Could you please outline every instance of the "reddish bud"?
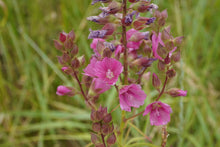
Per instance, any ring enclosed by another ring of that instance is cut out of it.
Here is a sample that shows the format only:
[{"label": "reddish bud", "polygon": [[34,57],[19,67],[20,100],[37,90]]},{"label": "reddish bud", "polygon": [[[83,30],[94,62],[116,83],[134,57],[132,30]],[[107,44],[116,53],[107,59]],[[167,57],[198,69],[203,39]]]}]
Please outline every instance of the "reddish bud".
[{"label": "reddish bud", "polygon": [[92,130],[95,132],[100,132],[101,126],[101,124],[97,122],[98,123],[93,123],[92,126]]},{"label": "reddish bud", "polygon": [[157,75],[154,73],[153,72],[152,79],[152,83],[155,88],[158,88],[161,84],[161,82]]},{"label": "reddish bud", "polygon": [[93,144],[96,144],[99,140],[98,136],[96,134],[92,133],[91,134],[91,140]]},{"label": "reddish bud", "polygon": [[162,40],[167,40],[172,38],[172,36],[170,34],[170,26],[169,26],[165,28],[162,33]]},{"label": "reddish bud", "polygon": [[78,46],[76,45],[74,45],[72,50],[71,51],[71,55],[75,56],[78,52]]},{"label": "reddish bud", "polygon": [[63,43],[66,41],[67,35],[65,32],[64,32],[60,33],[60,35],[59,40]]},{"label": "reddish bud", "polygon": [[75,38],[75,34],[73,30],[69,32],[67,38],[71,40],[72,42]]},{"label": "reddish bud", "polygon": [[102,29],[103,30],[107,30],[106,35],[112,35],[114,33],[115,29],[115,25],[112,23],[107,23],[107,25],[106,23]]},{"label": "reddish bud", "polygon": [[105,147],[105,145],[101,143],[97,143],[99,144],[95,144],[95,147]]},{"label": "reddish bud", "polygon": [[112,121],[112,117],[110,113],[106,115],[103,120],[105,123],[110,123]]},{"label": "reddish bud", "polygon": [[72,59],[71,58],[67,53],[63,53],[62,58],[62,59],[64,62],[68,62]]},{"label": "reddish bud", "polygon": [[140,1],[138,0],[129,0],[129,2],[134,3]]},{"label": "reddish bud", "polygon": [[171,60],[169,56],[169,53],[164,60],[165,65],[166,64],[168,64],[172,61]]},{"label": "reddish bud", "polygon": [[63,49],[63,45],[59,42],[60,41],[54,40],[54,45],[56,49],[61,50]]},{"label": "reddish bud", "polygon": [[79,60],[80,64],[80,66],[84,65],[85,61],[85,56],[84,55],[77,58]]},{"label": "reddish bud", "polygon": [[80,63],[78,59],[76,58],[72,60],[71,64],[72,68],[76,69],[80,67]]},{"label": "reddish bud", "polygon": [[166,48],[170,51],[171,50],[175,47],[174,44],[175,43],[171,40],[172,41],[169,41],[165,44]]},{"label": "reddish bud", "polygon": [[166,72],[168,78],[172,78],[175,77],[176,73],[177,72],[173,69],[171,69]]},{"label": "reddish bud", "polygon": [[187,94],[187,91],[182,90],[175,88],[171,88],[173,89],[170,89],[167,93],[173,97],[184,96],[188,95]]},{"label": "reddish bud", "polygon": [[72,69],[71,69],[68,67],[65,66],[61,68],[62,71],[67,74],[71,74],[72,73]]},{"label": "reddish bud", "polygon": [[160,71],[164,71],[166,66],[167,65],[163,64],[165,63],[159,60],[158,64],[158,68]]},{"label": "reddish bud", "polygon": [[182,43],[184,36],[178,36],[180,37],[176,37],[174,40],[175,43],[179,45]]},{"label": "reddish bud", "polygon": [[176,53],[172,55],[171,60],[175,62],[178,62],[180,60],[181,56],[180,51],[176,52]]},{"label": "reddish bud", "polygon": [[108,145],[112,145],[115,144],[116,140],[116,137],[114,133],[108,137],[107,142]]},{"label": "reddish bud", "polygon": [[165,19],[169,16],[168,15],[167,10],[165,10],[161,12],[161,17]]}]

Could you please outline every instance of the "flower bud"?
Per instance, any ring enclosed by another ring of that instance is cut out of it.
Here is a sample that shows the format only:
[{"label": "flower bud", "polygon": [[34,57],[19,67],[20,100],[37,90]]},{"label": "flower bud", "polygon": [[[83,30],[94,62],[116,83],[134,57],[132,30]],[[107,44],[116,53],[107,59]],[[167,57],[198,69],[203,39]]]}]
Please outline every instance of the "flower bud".
[{"label": "flower bud", "polygon": [[152,83],[155,88],[158,88],[161,84],[161,82],[157,75],[154,73],[153,72],[152,79]]},{"label": "flower bud", "polygon": [[171,40],[172,41],[169,41],[165,44],[166,48],[170,51],[171,50],[175,47],[174,44],[175,43]]},{"label": "flower bud", "polygon": [[60,96],[68,95],[69,96],[73,96],[74,94],[73,88],[64,86],[62,85],[58,86],[57,89],[56,94]]},{"label": "flower bud", "polygon": [[113,124],[108,125],[110,124],[103,124],[101,129],[101,133],[104,133],[102,134],[107,135],[113,132],[114,128]]},{"label": "flower bud", "polygon": [[164,60],[165,65],[166,64],[169,64],[171,60],[170,61],[169,53]]},{"label": "flower bud", "polygon": [[110,49],[106,48],[107,49],[104,49],[103,53],[103,57],[106,57],[111,58],[112,52]]},{"label": "flower bud", "polygon": [[148,9],[152,7],[149,5],[151,3],[148,1],[141,1],[137,3],[137,11],[143,13],[150,10]]},{"label": "flower bud", "polygon": [[114,133],[108,137],[107,142],[108,145],[112,145],[115,144],[116,140],[116,137]]},{"label": "flower bud", "polygon": [[106,30],[107,31],[105,35],[112,35],[114,33],[115,29],[115,25],[112,23],[108,23],[106,24],[105,24],[103,28],[102,29],[102,30]]},{"label": "flower bud", "polygon": [[171,69],[166,72],[168,78],[172,78],[175,77],[176,73],[177,72],[173,69]]},{"label": "flower bud", "polygon": [[57,56],[58,62],[62,65],[64,65],[65,64],[62,57],[61,56]]},{"label": "flower bud", "polygon": [[78,59],[76,58],[72,60],[71,64],[72,68],[76,69],[80,67],[80,63]]},{"label": "flower bud", "polygon": [[162,40],[167,40],[172,38],[172,36],[170,34],[170,26],[169,26],[165,28],[162,33]]},{"label": "flower bud", "polygon": [[63,53],[62,58],[62,59],[64,62],[68,62],[72,59],[71,58],[67,53]]},{"label": "flower bud", "polygon": [[180,37],[176,37],[174,40],[175,43],[179,45],[182,43],[184,36],[178,36]]},{"label": "flower bud", "polygon": [[80,64],[80,66],[84,65],[85,61],[85,56],[84,55],[77,58],[79,60]]},{"label": "flower bud", "polygon": [[89,76],[85,75],[83,75],[82,79],[82,83],[85,84],[86,87],[89,88],[91,84],[92,80],[93,79]]},{"label": "flower bud", "polygon": [[65,32],[64,32],[60,33],[60,35],[59,40],[63,43],[66,41],[67,35]]},{"label": "flower bud", "polygon": [[180,56],[180,51],[176,52],[176,53],[172,55],[171,60],[175,62],[176,62],[180,61],[181,55]]},{"label": "flower bud", "polygon": [[72,72],[72,71],[69,67],[65,66],[61,68],[62,71],[67,74],[71,74]]},{"label": "flower bud", "polygon": [[98,2],[107,3],[113,1],[111,0],[93,0],[92,2],[92,6],[93,5]]},{"label": "flower bud", "polygon": [[110,113],[106,115],[103,120],[105,124],[106,123],[110,123],[112,121],[112,117]]},{"label": "flower bud", "polygon": [[116,48],[114,44],[113,43],[105,42],[104,41],[104,46],[112,51],[112,52],[115,51]]},{"label": "flower bud", "polygon": [[63,45],[59,42],[60,41],[54,40],[54,45],[56,49],[61,50],[63,49]]},{"label": "flower bud", "polygon": [[75,34],[73,30],[69,32],[67,36],[67,39],[71,40],[73,43],[73,41],[75,38]]},{"label": "flower bud", "polygon": [[78,46],[76,45],[74,45],[72,50],[71,51],[71,55],[75,56],[78,52]]},{"label": "flower bud", "polygon": [[72,49],[74,45],[73,41],[70,39],[66,40],[64,43],[64,47],[67,49]]},{"label": "flower bud", "polygon": [[146,67],[150,67],[152,63],[156,60],[158,59],[144,57],[140,57],[142,58],[139,58],[133,61],[132,64],[132,65],[136,65]]},{"label": "flower bud", "polygon": [[99,144],[95,144],[95,147],[104,147],[106,146],[102,143],[97,143]]},{"label": "flower bud", "polygon": [[108,14],[115,14],[121,10],[121,3],[115,1],[111,2],[108,6],[109,7],[101,7],[100,10],[102,10],[102,11],[107,13]]},{"label": "flower bud", "polygon": [[160,71],[164,71],[166,66],[165,67],[164,61],[163,63],[160,59],[158,63],[158,68]]},{"label": "flower bud", "polygon": [[145,40],[149,40],[149,31],[145,32],[137,32],[133,34],[129,40],[129,41],[138,42],[144,39]]},{"label": "flower bud", "polygon": [[187,94],[187,91],[182,90],[175,88],[171,88],[173,89],[170,89],[167,93],[173,97],[184,96],[188,95]]},{"label": "flower bud", "polygon": [[96,134],[92,133],[91,134],[91,140],[93,144],[96,144],[99,140],[98,136]]},{"label": "flower bud", "polygon": [[131,13],[126,15],[124,19],[123,18],[122,23],[126,26],[130,26],[133,21],[133,15],[136,13],[134,12]]},{"label": "flower bud", "polygon": [[98,133],[99,131],[100,133],[101,125],[101,124],[97,122],[92,124],[92,129],[93,131]]}]

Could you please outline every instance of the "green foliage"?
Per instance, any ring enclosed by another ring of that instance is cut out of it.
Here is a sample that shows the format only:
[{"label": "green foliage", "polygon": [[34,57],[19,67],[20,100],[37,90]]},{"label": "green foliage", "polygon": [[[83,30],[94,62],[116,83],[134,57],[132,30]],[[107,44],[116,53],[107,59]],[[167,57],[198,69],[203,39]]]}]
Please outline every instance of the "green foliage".
[{"label": "green foliage", "polygon": [[[1,25],[0,28],[0,82],[0,146],[37,146],[41,147],[46,146],[85,146],[90,143],[90,128],[91,122],[89,121],[90,113],[80,96],[74,98],[64,97],[60,97],[55,94],[56,88],[59,84],[70,85],[76,85],[72,80],[61,72],[56,57],[59,53],[53,46],[53,39],[57,37],[60,31],[69,31],[74,28],[77,37],[76,42],[79,46],[80,54],[86,54],[87,63],[92,51],[89,47],[91,40],[87,39],[89,28],[96,28],[97,26],[86,20],[87,16],[95,14],[98,12],[97,6],[90,6],[90,1],[86,0],[34,0],[30,1],[24,0],[3,0],[5,4],[4,9],[1,5],[0,18]],[[166,8],[169,14],[168,21],[175,35],[183,35],[185,39],[182,49],[183,59],[177,66],[179,74],[176,83],[178,86],[188,91],[188,96],[184,98],[172,98],[168,97],[162,99],[171,105],[173,109],[172,119],[168,127],[169,136],[167,146],[189,147],[194,146],[199,147],[206,146],[210,147],[215,146],[220,146],[220,116],[219,118],[220,104],[219,100],[220,94],[220,46],[219,42],[220,38],[220,24],[219,13],[220,2],[216,0],[209,1],[205,0],[194,1],[188,0],[173,0],[161,1],[155,0],[161,10]],[[150,126],[148,117],[139,117],[131,123],[133,123],[148,136],[152,137],[154,145],[147,143],[141,134],[134,128],[128,125],[130,133],[125,140],[127,146],[156,146],[160,145],[161,137],[161,128]],[[117,96],[114,88],[109,94],[103,94],[100,101],[104,101],[110,112],[117,104]],[[146,87],[146,90],[148,94],[147,103],[157,94]],[[119,123],[120,119],[117,109],[113,114],[114,122]],[[128,136],[136,136],[132,140]]]}]

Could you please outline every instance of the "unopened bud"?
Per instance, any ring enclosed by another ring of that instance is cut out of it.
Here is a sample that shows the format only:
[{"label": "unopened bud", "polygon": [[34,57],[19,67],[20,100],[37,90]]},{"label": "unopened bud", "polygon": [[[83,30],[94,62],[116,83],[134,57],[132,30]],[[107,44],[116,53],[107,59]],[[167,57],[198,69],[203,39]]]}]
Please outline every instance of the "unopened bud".
[{"label": "unopened bud", "polygon": [[153,72],[152,79],[152,83],[155,88],[158,88],[161,84],[161,82],[157,75],[154,73]]},{"label": "unopened bud", "polygon": [[69,32],[67,36],[67,38],[71,40],[72,42],[75,38],[75,34],[73,30]]},{"label": "unopened bud", "polygon": [[92,133],[91,134],[91,140],[93,144],[96,144],[99,140],[98,136],[96,134]]},{"label": "unopened bud", "polygon": [[166,72],[168,78],[172,78],[175,77],[176,73],[177,72],[173,69],[171,69]]},{"label": "unopened bud", "polygon": [[176,53],[172,55],[171,59],[172,61],[176,62],[180,61],[181,55],[179,50],[177,53],[176,51]]},{"label": "unopened bud", "polygon": [[182,90],[175,88],[171,88],[173,89],[170,89],[167,93],[173,97],[184,96],[188,95],[187,94],[187,91]]},{"label": "unopened bud", "polygon": [[166,66],[164,62],[160,60],[159,60],[158,64],[158,68],[160,71],[164,71]]},{"label": "unopened bud", "polygon": [[165,19],[169,16],[168,15],[167,10],[165,10],[161,12],[161,17]]},{"label": "unopened bud", "polygon": [[116,137],[114,133],[108,137],[107,142],[108,145],[112,145],[115,144],[116,140]]},{"label": "unopened bud", "polygon": [[74,45],[72,50],[71,51],[71,55],[75,56],[78,52],[78,46],[76,45]]},{"label": "unopened bud", "polygon": [[99,144],[95,144],[95,147],[104,147],[106,146],[102,143],[97,143]]},{"label": "unopened bud", "polygon": [[70,39],[66,40],[64,43],[64,47],[67,49],[72,49],[74,45],[73,41]]},{"label": "unopened bud", "polygon": [[170,34],[170,26],[169,26],[165,28],[162,33],[162,40],[166,40],[171,39],[172,36]]},{"label": "unopened bud", "polygon": [[174,44],[175,43],[171,40],[172,41],[169,41],[165,44],[166,48],[170,51],[171,50],[175,47]]},{"label": "unopened bud", "polygon": [[94,31],[90,29],[90,33],[88,37],[88,39],[100,38],[104,38],[106,35],[108,31],[106,30],[94,30]]},{"label": "unopened bud", "polygon": [[114,128],[113,124],[108,125],[110,124],[103,124],[101,130],[101,132],[105,135],[107,135],[113,132]]},{"label": "unopened bud", "polygon": [[93,0],[92,2],[92,6],[93,5],[98,2],[107,3],[113,0]]},{"label": "unopened bud", "polygon": [[85,56],[84,55],[79,57],[78,56],[79,63],[80,61],[80,66],[84,65],[85,61]]},{"label": "unopened bud", "polygon": [[58,62],[62,65],[64,65],[65,64],[61,56],[57,56]]},{"label": "unopened bud", "polygon": [[68,62],[72,59],[71,58],[67,53],[63,53],[62,58],[62,59],[64,62]]},{"label": "unopened bud", "polygon": [[106,115],[103,120],[105,123],[108,123],[112,121],[112,117],[110,113]]},{"label": "unopened bud", "polygon": [[54,45],[56,49],[61,50],[63,49],[63,45],[59,42],[60,41],[54,40]]},{"label": "unopened bud", "polygon": [[179,45],[182,43],[184,36],[178,36],[180,37],[176,37],[174,40],[175,43]]},{"label": "unopened bud", "polygon": [[105,35],[112,35],[114,33],[115,29],[115,24],[111,23],[106,23],[108,24],[105,24],[103,28],[102,29],[102,30],[106,30],[107,31]]},{"label": "unopened bud", "polygon": [[64,32],[60,33],[60,35],[59,40],[63,43],[66,41],[67,35],[65,32]]},{"label": "unopened bud", "polygon": [[95,123],[93,123],[92,126],[92,130],[95,132],[100,132],[101,128],[101,124],[97,122]]},{"label": "unopened bud", "polygon": [[71,64],[72,68],[76,69],[80,67],[80,63],[78,59],[76,58],[72,60]]},{"label": "unopened bud", "polygon": [[112,52],[111,50],[106,48],[107,49],[104,49],[103,53],[103,57],[106,57],[111,58]]},{"label": "unopened bud", "polygon": [[116,48],[114,44],[113,43],[105,42],[104,41],[104,46],[112,51],[112,52],[115,51]]},{"label": "unopened bud", "polygon": [[62,71],[67,74],[71,74],[72,72],[72,71],[69,67],[65,66],[61,68]]},{"label": "unopened bud", "polygon": [[169,56],[169,53],[164,60],[165,65],[166,64],[168,64],[172,61],[171,60]]}]

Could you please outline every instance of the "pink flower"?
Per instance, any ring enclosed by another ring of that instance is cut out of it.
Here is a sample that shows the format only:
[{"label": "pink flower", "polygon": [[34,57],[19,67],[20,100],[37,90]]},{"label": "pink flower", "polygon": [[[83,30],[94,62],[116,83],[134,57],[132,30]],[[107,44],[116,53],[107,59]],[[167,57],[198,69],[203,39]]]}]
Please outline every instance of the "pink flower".
[{"label": "pink flower", "polygon": [[139,108],[140,106],[144,104],[144,100],[145,100],[147,95],[145,93],[141,88],[141,86],[136,84],[132,84],[130,85],[124,86],[119,92],[120,106],[122,110],[129,111],[129,112],[131,111],[131,107]]},{"label": "pink flower", "polygon": [[60,69],[64,72],[69,69],[68,68],[68,67],[65,66]]},{"label": "pink flower", "polygon": [[90,60],[90,64],[88,64],[88,66],[82,71],[86,72],[84,74],[88,76],[95,77],[96,77],[96,76],[95,72],[96,74],[95,67],[97,62],[98,62],[96,58],[94,57]]},{"label": "pink flower", "polygon": [[68,95],[69,96],[73,96],[74,94],[72,89],[68,87],[60,85],[60,86],[57,87],[57,89],[56,94],[60,96]]},{"label": "pink flower", "polygon": [[115,56],[120,55],[124,50],[122,46],[120,45],[119,44],[116,48],[115,52]]},{"label": "pink flower", "polygon": [[92,82],[92,86],[93,90],[99,94],[103,93],[111,88],[112,87],[108,84],[107,84],[101,80],[97,78],[94,78]]},{"label": "pink flower", "polygon": [[95,50],[96,50],[96,49],[98,42],[105,42],[105,40],[104,39],[100,39],[96,38],[94,39],[93,39],[92,43],[90,45],[91,48]]},{"label": "pink flower", "polygon": [[138,31],[134,29],[131,29],[127,31],[126,34],[126,38],[128,42],[127,43],[127,48],[134,50],[139,49],[140,44],[141,46],[142,41],[135,42],[133,41],[129,41],[129,40],[132,36],[134,34],[138,32]]},{"label": "pink flower", "polygon": [[187,91],[182,90],[175,88],[173,88],[169,90],[168,93],[170,95],[173,97],[184,96],[188,95],[187,94]]},{"label": "pink flower", "polygon": [[162,40],[161,39],[161,33],[158,34],[158,37],[155,32],[153,32],[152,39],[152,48],[154,57],[160,60],[163,60],[163,58],[158,55],[157,50],[157,49],[160,43],[162,46],[165,46]]},{"label": "pink flower", "polygon": [[97,59],[96,58],[92,58],[89,65],[84,69],[85,75],[91,76],[92,77],[101,79],[104,82],[108,84],[113,85],[117,82],[119,76],[123,70],[123,67],[121,63],[117,60],[113,58],[110,58],[106,57],[101,61],[97,61]]},{"label": "pink flower", "polygon": [[155,101],[157,102],[154,102],[148,105],[145,110],[143,114],[143,116],[148,115],[146,114],[150,113],[150,121],[151,125],[155,125],[157,126],[162,125],[166,125],[170,120],[170,113],[172,113],[172,110],[170,106],[166,104],[159,101]]},{"label": "pink flower", "polygon": [[97,62],[94,68],[95,68],[95,75],[106,83],[112,85],[114,85],[117,81],[119,76],[123,70],[123,67],[121,63],[117,60],[113,58],[110,58],[106,57],[101,61]]}]

